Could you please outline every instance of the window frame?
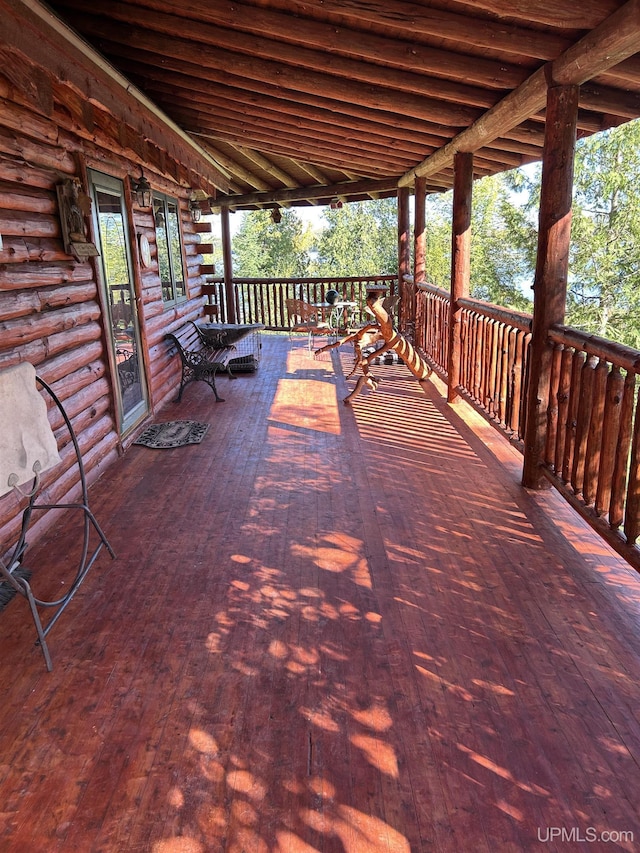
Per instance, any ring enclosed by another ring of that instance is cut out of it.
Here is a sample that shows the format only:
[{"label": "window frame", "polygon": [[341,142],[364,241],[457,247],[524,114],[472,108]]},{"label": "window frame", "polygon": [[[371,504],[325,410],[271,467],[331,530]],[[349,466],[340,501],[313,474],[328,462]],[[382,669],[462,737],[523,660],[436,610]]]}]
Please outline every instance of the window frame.
[{"label": "window frame", "polygon": [[[184,240],[181,219],[181,210],[179,200],[159,191],[153,191],[152,200],[156,241],[158,272],[161,284],[163,306],[166,309],[188,300],[187,281],[187,268],[184,250]],[[171,221],[169,217],[175,217],[175,235],[170,234],[167,225]],[[163,262],[168,266],[169,279],[163,279]],[[160,214],[162,218],[162,224],[157,220]]]}]

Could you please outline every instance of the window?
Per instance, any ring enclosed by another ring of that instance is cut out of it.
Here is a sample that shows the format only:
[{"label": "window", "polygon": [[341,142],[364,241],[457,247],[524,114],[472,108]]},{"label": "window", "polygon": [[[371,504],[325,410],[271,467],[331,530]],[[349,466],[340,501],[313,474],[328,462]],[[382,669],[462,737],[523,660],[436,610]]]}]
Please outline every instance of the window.
[{"label": "window", "polygon": [[159,273],[162,284],[163,303],[172,304],[186,299],[186,288],[179,222],[179,210],[177,201],[162,194],[154,194],[153,200]]}]

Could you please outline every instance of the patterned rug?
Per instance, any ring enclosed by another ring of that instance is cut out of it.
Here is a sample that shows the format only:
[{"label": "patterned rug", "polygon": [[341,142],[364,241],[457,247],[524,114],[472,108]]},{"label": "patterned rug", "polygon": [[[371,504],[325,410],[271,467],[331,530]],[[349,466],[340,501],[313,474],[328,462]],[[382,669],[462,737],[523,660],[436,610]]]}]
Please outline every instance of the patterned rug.
[{"label": "patterned rug", "polygon": [[[370,364],[381,365],[385,365],[402,364],[402,361],[395,350],[388,350],[380,355],[375,357]],[[375,347],[368,347],[362,350],[363,355],[368,356],[374,354],[377,348]]]},{"label": "patterned rug", "polygon": [[192,421],[172,421],[149,426],[133,443],[153,448],[173,448],[191,444],[196,444],[201,442],[209,428],[209,424]]}]

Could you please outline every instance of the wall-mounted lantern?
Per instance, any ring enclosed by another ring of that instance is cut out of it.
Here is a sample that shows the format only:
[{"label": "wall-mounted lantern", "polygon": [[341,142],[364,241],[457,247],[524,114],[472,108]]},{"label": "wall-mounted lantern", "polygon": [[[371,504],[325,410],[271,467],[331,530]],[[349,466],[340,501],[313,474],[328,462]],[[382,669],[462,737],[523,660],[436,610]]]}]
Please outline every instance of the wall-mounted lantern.
[{"label": "wall-mounted lantern", "polygon": [[141,169],[141,174],[138,179],[131,177],[130,180],[132,190],[135,194],[137,203],[139,207],[144,208],[151,206],[152,192],[149,182]]}]

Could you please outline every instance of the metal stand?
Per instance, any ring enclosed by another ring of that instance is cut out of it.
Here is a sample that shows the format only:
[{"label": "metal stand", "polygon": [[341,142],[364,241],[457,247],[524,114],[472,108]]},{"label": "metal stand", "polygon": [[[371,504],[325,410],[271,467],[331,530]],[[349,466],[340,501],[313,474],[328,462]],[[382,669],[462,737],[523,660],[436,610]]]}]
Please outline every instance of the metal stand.
[{"label": "metal stand", "polygon": [[[38,503],[39,479],[37,474],[29,498],[29,502],[23,513],[20,537],[11,554],[8,565],[0,558],[0,579],[28,600],[40,644],[48,671],[52,671],[52,662],[46,640],[48,634],[73,597],[104,546],[108,551],[111,557],[115,559],[115,554],[88,505],[88,489],[80,449],[74,429],[60,400],[50,387],[37,376],[37,381],[50,395],[61,414],[69,431],[76,455],[80,475],[82,495],[81,502],[69,504],[52,504]],[[55,510],[80,510],[83,514],[83,540],[80,558],[74,580],[64,596],[50,601],[41,599],[34,595],[28,579],[30,574],[23,565],[23,556],[27,546],[26,538],[33,512],[37,510]],[[38,608],[50,608],[55,611],[51,619],[43,626]],[[97,534],[99,540],[90,553],[90,541],[92,528]]]}]

